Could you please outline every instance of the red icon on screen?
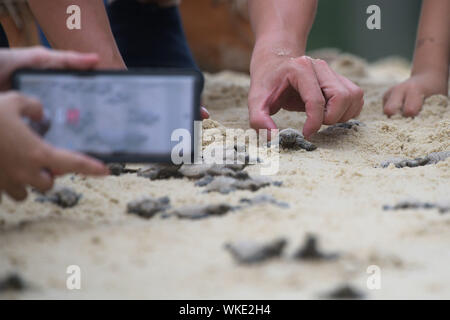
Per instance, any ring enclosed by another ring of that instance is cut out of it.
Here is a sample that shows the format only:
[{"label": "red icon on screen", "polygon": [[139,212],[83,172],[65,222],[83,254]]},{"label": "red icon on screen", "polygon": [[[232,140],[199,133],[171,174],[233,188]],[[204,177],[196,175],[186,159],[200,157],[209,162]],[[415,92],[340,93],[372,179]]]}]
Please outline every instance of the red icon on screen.
[{"label": "red icon on screen", "polygon": [[66,120],[68,124],[73,125],[77,125],[79,122],[80,116],[80,112],[78,109],[72,108],[70,109],[68,109],[66,115]]}]

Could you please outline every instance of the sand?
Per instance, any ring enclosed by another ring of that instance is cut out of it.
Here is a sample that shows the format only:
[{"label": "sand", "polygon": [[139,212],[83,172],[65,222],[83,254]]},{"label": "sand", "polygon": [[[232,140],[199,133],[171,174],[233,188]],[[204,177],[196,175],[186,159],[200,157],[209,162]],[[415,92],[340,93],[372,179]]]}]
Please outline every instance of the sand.
[{"label": "sand", "polygon": [[[383,205],[396,203],[405,199],[435,202],[450,200],[450,158],[438,164],[415,168],[378,168],[380,162],[391,157],[420,157],[432,152],[450,150],[450,111],[448,97],[435,96],[428,99],[421,114],[414,119],[405,119],[398,116],[388,119],[382,114],[382,94],[389,86],[408,77],[408,64],[398,59],[387,59],[371,65],[352,57],[335,54],[332,64],[335,68],[348,75],[365,90],[365,107],[358,120],[366,124],[354,130],[322,131],[311,139],[319,148],[313,152],[280,150],[280,172],[272,179],[283,181],[282,187],[272,186],[254,192],[238,191],[225,195],[217,193],[204,194],[192,181],[185,179],[156,181],[140,178],[133,174],[96,179],[70,175],[57,180],[57,185],[70,187],[84,195],[74,208],[62,209],[52,204],[35,202],[36,195],[32,193],[26,202],[18,204],[4,196],[0,206],[0,276],[13,272],[21,275],[30,287],[27,291],[3,293],[0,298],[60,298],[64,299],[93,298],[210,299],[220,298],[287,299],[318,298],[342,283],[348,283],[364,293],[368,299],[415,298],[450,298],[450,214],[441,214],[436,210],[417,210],[383,211]],[[146,195],[157,197],[169,196],[174,207],[193,204],[222,203],[237,204],[240,198],[266,194],[289,204],[289,208],[282,208],[269,204],[251,206],[224,216],[197,220],[164,219],[159,216],[147,220],[126,213],[126,203]],[[247,75],[225,72],[207,76],[205,100],[214,121],[231,128],[248,128],[246,102],[249,80]],[[288,243],[282,258],[251,266],[238,265],[224,248],[225,243],[243,240],[270,241],[279,237],[287,238]],[[309,232],[316,234],[324,251],[341,253],[336,261],[312,262],[292,260],[292,256]],[[291,127],[301,129],[305,119],[305,114],[281,112],[274,117],[280,129]],[[82,290],[67,290],[66,285],[66,267],[77,264],[81,269]],[[381,289],[369,290],[366,285],[369,265],[377,265],[381,270]],[[252,174],[259,174],[259,164],[245,169]],[[216,126],[215,122],[205,122],[205,128]]]}]

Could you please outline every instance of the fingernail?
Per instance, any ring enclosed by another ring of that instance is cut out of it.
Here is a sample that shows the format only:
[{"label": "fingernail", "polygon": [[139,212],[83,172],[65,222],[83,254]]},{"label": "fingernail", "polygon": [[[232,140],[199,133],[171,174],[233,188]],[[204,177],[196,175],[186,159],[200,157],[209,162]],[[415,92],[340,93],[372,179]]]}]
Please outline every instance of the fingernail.
[{"label": "fingernail", "polygon": [[201,108],[206,114],[210,115],[209,111],[207,110],[205,106],[201,106]]}]

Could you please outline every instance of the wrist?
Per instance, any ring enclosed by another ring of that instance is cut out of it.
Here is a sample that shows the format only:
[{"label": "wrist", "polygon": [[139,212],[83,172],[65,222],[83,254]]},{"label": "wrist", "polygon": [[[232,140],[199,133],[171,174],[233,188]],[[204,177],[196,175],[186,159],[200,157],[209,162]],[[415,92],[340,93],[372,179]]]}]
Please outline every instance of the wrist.
[{"label": "wrist", "polygon": [[411,76],[431,75],[434,79],[438,79],[447,82],[449,77],[449,65],[429,64],[427,65],[414,65],[411,72]]},{"label": "wrist", "polygon": [[250,72],[257,65],[262,62],[268,59],[274,59],[292,58],[301,56],[305,54],[306,41],[299,38],[279,36],[279,34],[266,34],[263,36],[257,37],[253,50],[251,63],[250,68]]},{"label": "wrist", "polygon": [[294,57],[304,55],[306,48],[306,44],[307,40],[305,37],[295,36],[286,35],[279,32],[273,32],[271,33],[267,33],[263,35],[256,38],[254,49],[254,52],[258,52],[262,51],[266,52],[270,51],[274,52],[283,51],[288,55],[292,55]]}]

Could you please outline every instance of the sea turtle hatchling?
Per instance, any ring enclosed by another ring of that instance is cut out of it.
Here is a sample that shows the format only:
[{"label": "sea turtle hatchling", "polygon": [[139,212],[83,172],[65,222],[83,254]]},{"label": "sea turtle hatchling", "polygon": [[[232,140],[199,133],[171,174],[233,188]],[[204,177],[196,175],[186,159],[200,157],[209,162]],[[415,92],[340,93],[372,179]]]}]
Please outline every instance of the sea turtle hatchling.
[{"label": "sea turtle hatchling", "polygon": [[18,274],[12,273],[14,274],[10,274],[5,277],[0,279],[0,293],[11,291],[21,291],[26,290],[27,286],[25,282],[19,274]]},{"label": "sea turtle hatchling", "polygon": [[323,295],[323,298],[328,299],[363,299],[365,296],[361,291],[348,284],[343,284],[333,289],[329,292]]},{"label": "sea turtle hatchling", "polygon": [[410,168],[428,165],[435,164],[441,161],[445,161],[446,159],[450,157],[450,151],[444,151],[438,152],[431,153],[425,157],[412,159],[396,158],[392,158],[381,162],[380,166],[383,168],[387,168],[391,163],[397,168],[411,167]]},{"label": "sea turtle hatchling", "polygon": [[127,206],[127,212],[131,214],[135,214],[143,218],[147,219],[151,218],[159,212],[164,211],[170,207],[170,200],[168,197],[164,197],[156,199],[152,197],[147,197],[142,199],[129,202]]},{"label": "sea turtle hatchling", "polygon": [[40,196],[35,200],[38,202],[51,202],[63,208],[69,208],[73,207],[77,205],[82,195],[78,193],[67,187],[59,187],[54,189],[46,194]]},{"label": "sea turtle hatchling", "polygon": [[243,170],[246,165],[244,164],[213,164],[202,163],[198,164],[183,164],[179,170],[179,173],[185,177],[191,179],[200,179],[206,176],[233,176],[231,177],[240,176],[246,174]]},{"label": "sea turtle hatchling", "polygon": [[234,191],[239,190],[249,190],[254,192],[264,187],[271,186],[272,182],[269,178],[263,177],[250,177],[247,179],[237,179],[232,177],[224,176],[217,176],[212,179],[207,185],[206,183],[205,193],[218,192],[223,194],[227,194]]},{"label": "sea turtle hatchling", "polygon": [[137,173],[138,177],[148,178],[151,180],[159,180],[172,178],[180,178],[184,176],[179,172],[180,166],[167,163],[156,163],[146,167],[148,168],[139,169]]},{"label": "sea turtle hatchling", "polygon": [[405,200],[393,205],[384,205],[382,209],[386,211],[391,210],[396,211],[394,210],[422,209],[426,210],[431,209],[436,209],[442,214],[449,212],[450,212],[450,203],[448,202],[433,203],[431,202],[424,202],[413,200]]},{"label": "sea turtle hatchling", "polygon": [[194,220],[206,218],[212,216],[220,216],[224,215],[233,209],[233,207],[227,204],[219,203],[221,204],[203,205],[198,205],[182,207],[175,210],[171,213],[181,219],[189,219]]},{"label": "sea turtle hatchling", "polygon": [[307,151],[313,151],[317,149],[315,145],[305,139],[301,133],[297,130],[290,128],[279,131],[281,132],[268,144],[269,147],[275,143],[278,142],[282,149],[291,149],[296,150],[303,149]]},{"label": "sea turtle hatchling", "polygon": [[285,202],[282,202],[277,200],[273,197],[270,195],[262,194],[256,196],[252,198],[241,198],[239,202],[243,205],[251,206],[256,205],[266,204],[268,203],[277,206],[281,208],[289,208],[289,204]]},{"label": "sea turtle hatchling", "polygon": [[242,241],[234,243],[228,243],[225,245],[225,249],[228,250],[236,261],[241,264],[252,264],[261,263],[270,259],[277,258],[281,256],[284,249],[287,243],[286,239],[280,238],[281,239],[276,239],[267,243],[260,243],[248,241]]},{"label": "sea turtle hatchling", "polygon": [[126,168],[126,164],[122,163],[111,163],[107,165],[111,175],[115,176],[119,176],[123,174],[134,173],[138,172],[138,170],[134,169],[130,169]]},{"label": "sea turtle hatchling", "polygon": [[359,127],[361,127],[365,126],[365,124],[357,120],[351,120],[344,123],[339,123],[332,125],[321,131],[321,133],[330,134],[334,134],[345,133],[349,131],[349,130],[353,130],[357,131]]},{"label": "sea turtle hatchling", "polygon": [[307,235],[304,243],[299,250],[295,253],[294,257],[295,259],[304,260],[315,261],[334,260],[338,258],[338,254],[334,253],[324,253],[319,250],[318,243],[318,238],[314,235],[310,234]]}]

